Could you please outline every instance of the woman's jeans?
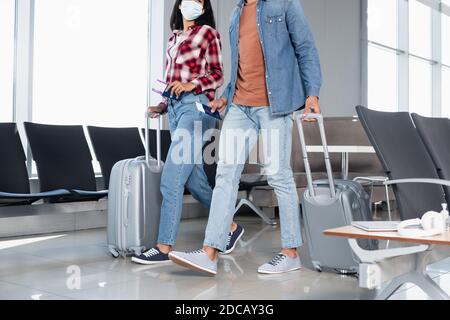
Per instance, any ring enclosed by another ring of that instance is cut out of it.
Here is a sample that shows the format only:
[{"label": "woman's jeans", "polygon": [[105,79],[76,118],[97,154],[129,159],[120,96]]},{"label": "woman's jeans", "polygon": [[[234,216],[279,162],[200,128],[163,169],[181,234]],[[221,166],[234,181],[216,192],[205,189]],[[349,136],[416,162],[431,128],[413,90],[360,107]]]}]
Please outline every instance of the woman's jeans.
[{"label": "woman's jeans", "polygon": [[274,189],[278,200],[281,226],[281,240],[283,248],[296,248],[302,245],[302,240],[300,224],[300,213],[299,200],[291,166],[291,158],[293,119],[291,115],[283,116],[272,116],[269,107],[247,107],[232,104],[228,111],[221,132],[219,146],[219,161],[216,178],[216,184],[213,195],[212,200],[204,245],[215,248],[221,251],[225,251],[230,225],[233,219],[241,174],[250,151],[258,140],[258,135],[262,136],[262,147],[264,154],[265,167],[269,185]]},{"label": "woman's jeans", "polygon": [[204,207],[209,208],[211,203],[212,191],[203,167],[202,146],[211,138],[205,135],[206,131],[216,128],[216,120],[212,117],[198,111],[194,102],[208,103],[206,96],[189,94],[179,102],[173,101],[168,108],[169,121],[172,141],[164,167],[162,175],[160,188],[163,198],[160,223],[158,243],[173,246],[175,243],[181,218],[184,191],[186,186],[194,198],[200,202]]}]

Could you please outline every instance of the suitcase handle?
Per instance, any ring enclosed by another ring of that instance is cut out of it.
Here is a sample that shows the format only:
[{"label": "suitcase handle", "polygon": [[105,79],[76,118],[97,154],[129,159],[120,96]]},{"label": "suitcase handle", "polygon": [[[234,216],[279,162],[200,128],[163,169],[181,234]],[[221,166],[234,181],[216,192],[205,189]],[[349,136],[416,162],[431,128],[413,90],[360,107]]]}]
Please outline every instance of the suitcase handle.
[{"label": "suitcase handle", "polygon": [[321,139],[324,151],[324,156],[327,173],[330,189],[330,194],[331,198],[336,198],[336,193],[331,163],[329,155],[327,142],[324,125],[323,116],[320,114],[308,113],[310,114],[297,114],[297,122],[303,156],[305,171],[307,178],[308,190],[311,197],[315,197],[315,192],[313,182],[311,170],[306,145],[304,132],[303,125],[303,121],[308,119],[312,119],[317,120],[320,132]]},{"label": "suitcase handle", "polygon": [[[146,112],[145,116],[146,120],[145,131],[145,160],[148,166],[150,165],[150,159],[149,140],[149,130],[150,126],[149,123],[151,118],[149,112]],[[157,134],[157,161],[159,169],[162,165],[161,154],[161,116],[158,117]]]}]

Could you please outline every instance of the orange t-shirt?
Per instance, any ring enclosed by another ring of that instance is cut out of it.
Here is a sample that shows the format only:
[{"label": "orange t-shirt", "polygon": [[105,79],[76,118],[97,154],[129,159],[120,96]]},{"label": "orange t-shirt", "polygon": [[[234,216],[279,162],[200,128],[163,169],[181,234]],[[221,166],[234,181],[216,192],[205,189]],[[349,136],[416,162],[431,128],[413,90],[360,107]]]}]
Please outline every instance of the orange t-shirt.
[{"label": "orange t-shirt", "polygon": [[270,104],[267,92],[264,56],[257,27],[257,1],[244,6],[240,20],[239,37],[239,53],[238,74],[235,93],[233,100],[234,103],[239,105],[256,107],[269,106]]}]

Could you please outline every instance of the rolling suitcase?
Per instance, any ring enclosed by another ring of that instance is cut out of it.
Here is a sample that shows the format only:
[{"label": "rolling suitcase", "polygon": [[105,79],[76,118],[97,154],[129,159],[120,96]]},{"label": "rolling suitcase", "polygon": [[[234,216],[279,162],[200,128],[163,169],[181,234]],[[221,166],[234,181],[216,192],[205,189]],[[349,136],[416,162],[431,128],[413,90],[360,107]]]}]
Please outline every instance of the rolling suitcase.
[{"label": "rolling suitcase", "polygon": [[[371,214],[368,194],[359,183],[353,181],[341,180],[334,181],[331,166],[322,115],[311,114],[306,117],[316,119],[319,126],[324,152],[328,181],[321,180],[313,182],[308,156],[303,128],[303,118],[299,115],[297,120],[307,179],[308,186],[302,197],[302,209],[307,240],[313,265],[316,270],[330,269],[340,273],[357,273],[359,269],[359,261],[352,251],[347,239],[343,238],[324,236],[323,230],[349,225],[354,221],[371,221]],[[377,242],[372,240],[357,241],[362,248],[369,250],[377,249]]]},{"label": "rolling suitcase", "polygon": [[145,146],[146,156],[142,157],[120,161],[114,165],[111,174],[109,189],[107,235],[107,242],[110,253],[116,258],[120,255],[124,257],[130,254],[139,254],[152,247],[156,244],[158,234],[162,199],[160,191],[160,184],[163,167],[161,159],[161,119],[158,120],[157,141],[157,160],[150,158],[149,151],[149,119],[146,115]]}]

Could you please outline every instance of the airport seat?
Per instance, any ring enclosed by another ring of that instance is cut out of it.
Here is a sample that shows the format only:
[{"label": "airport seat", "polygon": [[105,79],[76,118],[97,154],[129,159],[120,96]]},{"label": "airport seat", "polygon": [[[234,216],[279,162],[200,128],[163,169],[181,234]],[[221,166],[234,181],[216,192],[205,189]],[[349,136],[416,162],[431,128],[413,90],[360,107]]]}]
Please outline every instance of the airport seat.
[{"label": "airport seat", "polygon": [[420,218],[426,212],[432,210],[441,211],[441,203],[445,202],[444,190],[442,187],[446,182],[439,179],[436,168],[432,159],[412,122],[410,115],[406,112],[397,112],[393,113],[373,111],[359,105],[356,109],[360,120],[380,160],[384,170],[389,179],[388,184],[392,185],[399,209],[401,220]]},{"label": "airport seat", "polygon": [[[417,130],[431,157],[432,158],[440,178],[446,180],[450,180],[450,145],[449,141],[450,133],[450,120],[447,118],[429,118],[423,117],[417,114],[412,114],[412,118],[415,124]],[[444,185],[447,203],[450,203],[450,187]]]},{"label": "airport seat", "polygon": [[[171,142],[171,135],[169,130],[161,130],[161,153],[162,161],[165,162],[170,148]],[[157,155],[157,130],[153,129],[149,129],[149,152],[151,157],[155,159],[156,159]],[[142,129],[142,133],[144,137],[145,135],[145,129]]]},{"label": "airport seat", "polygon": [[0,148],[2,151],[0,154],[0,206],[19,205],[28,205],[40,200],[52,199],[55,200],[65,196],[71,196],[70,192],[66,190],[51,190],[41,193],[30,193],[29,177],[26,165],[26,158],[18,131],[15,123],[0,123]]},{"label": "airport seat", "polygon": [[25,122],[24,125],[33,156],[36,163],[40,184],[41,191],[45,192],[51,190],[63,188],[71,191],[72,195],[66,201],[93,201],[98,200],[107,196],[107,191],[97,191],[95,176],[92,163],[92,158],[88,144],[82,126],[72,126],[48,125]]},{"label": "airport seat", "polygon": [[102,127],[88,126],[88,131],[96,157],[99,162],[104,180],[104,188],[108,190],[110,177],[113,166],[118,162],[122,160],[136,158],[145,155],[145,150],[139,132],[138,128],[106,128]]}]

